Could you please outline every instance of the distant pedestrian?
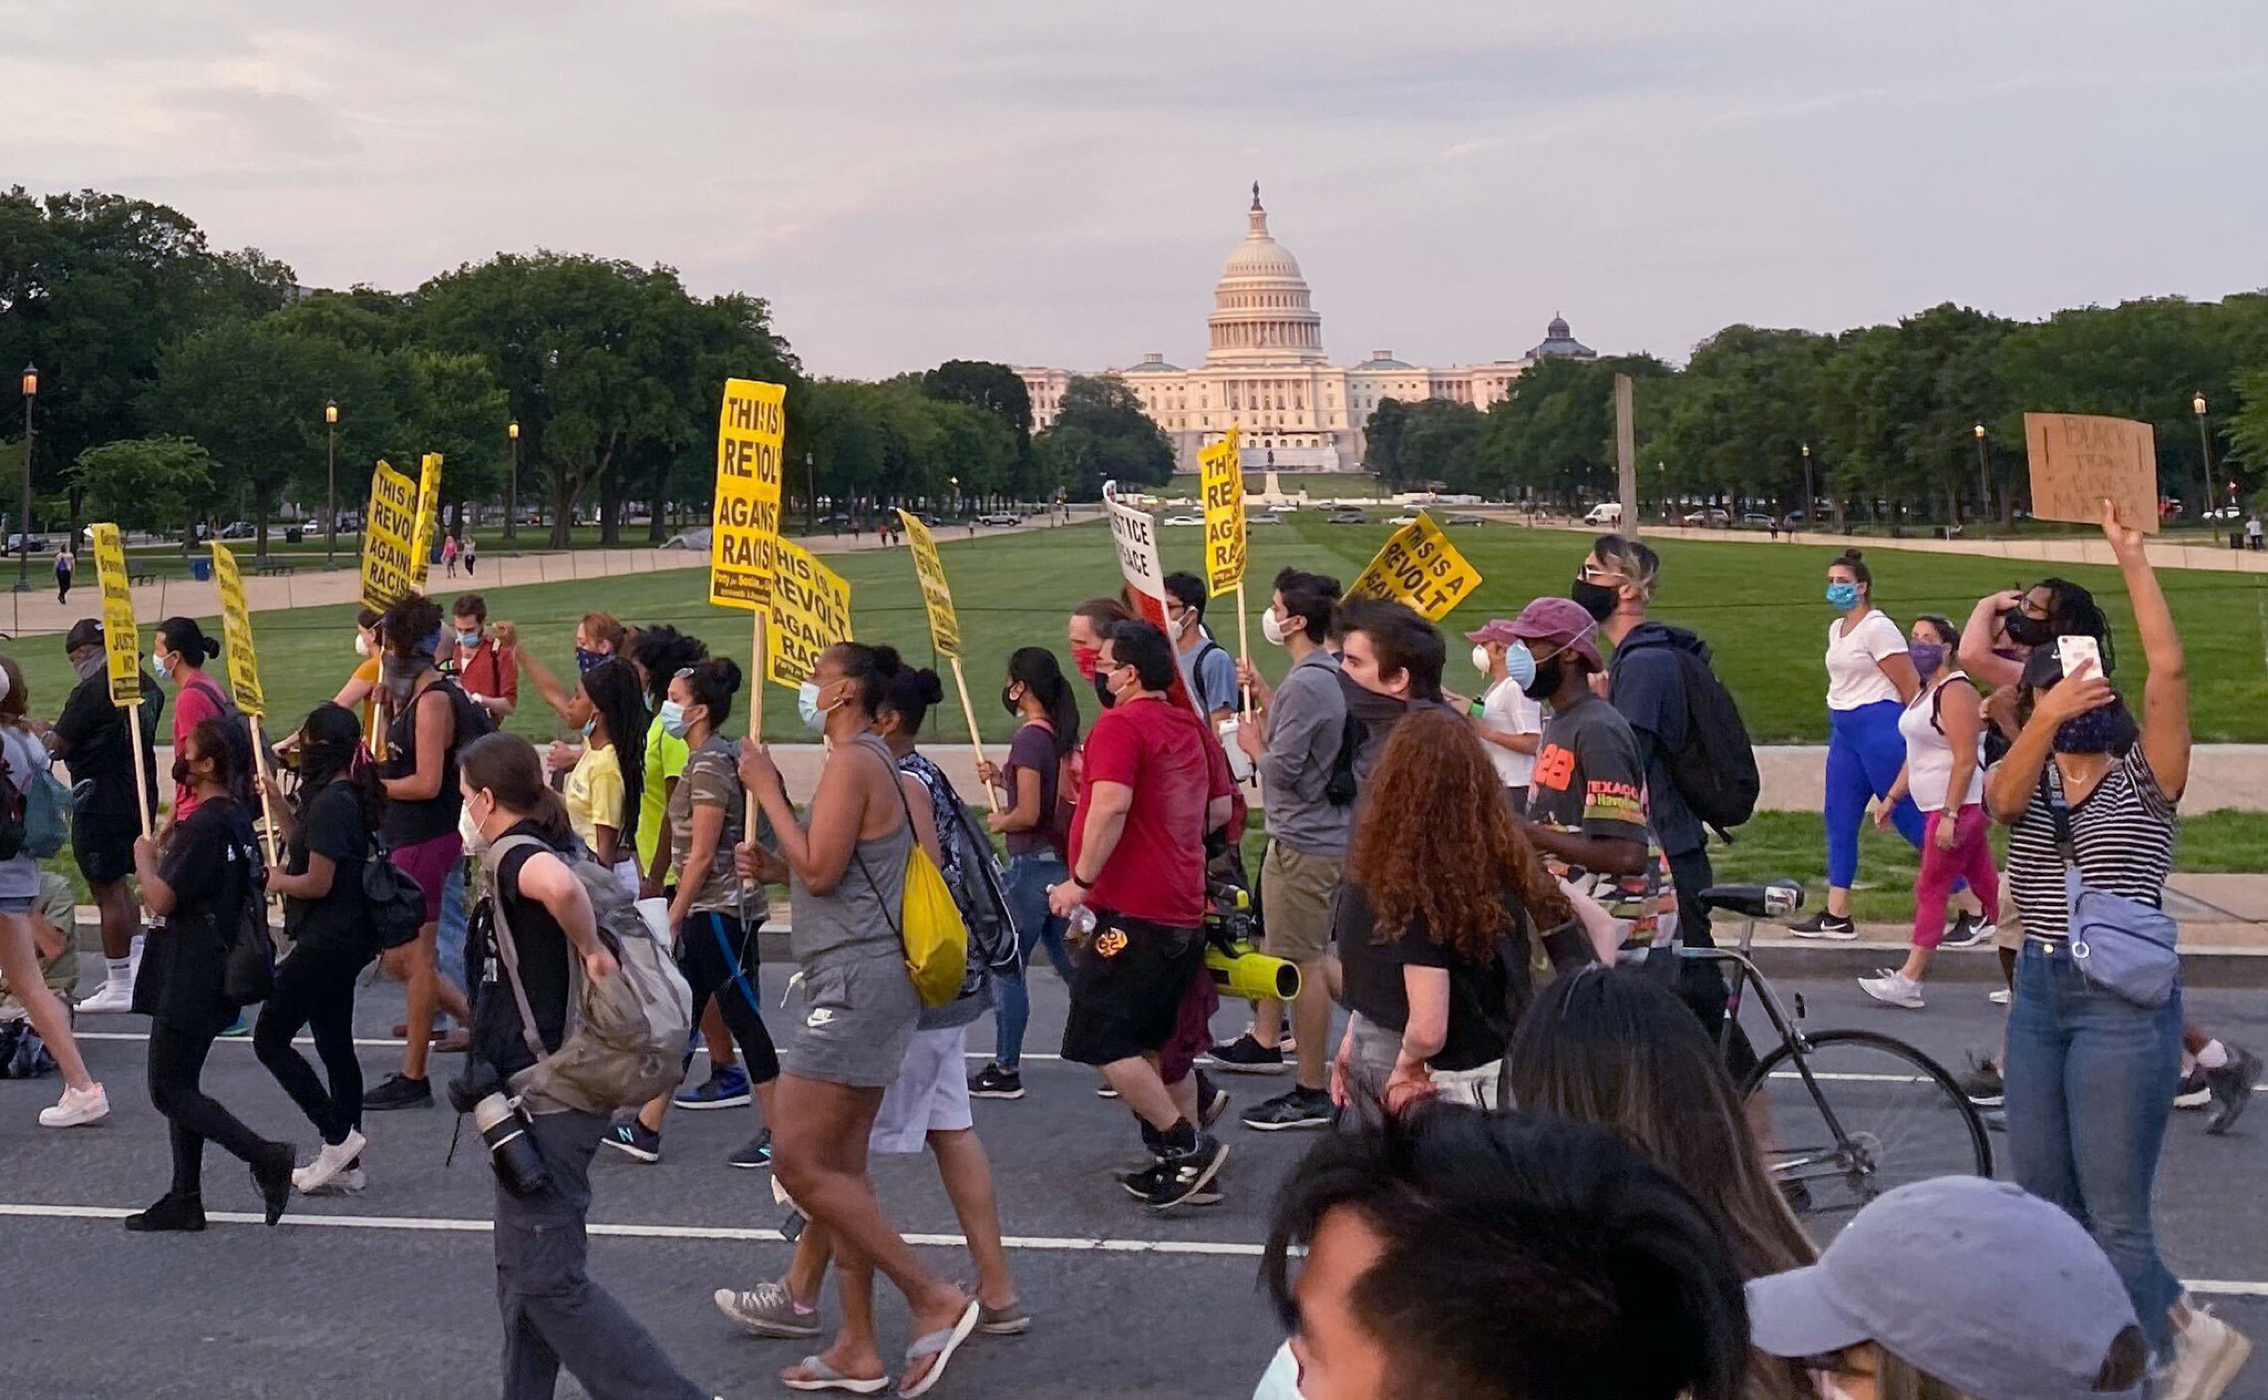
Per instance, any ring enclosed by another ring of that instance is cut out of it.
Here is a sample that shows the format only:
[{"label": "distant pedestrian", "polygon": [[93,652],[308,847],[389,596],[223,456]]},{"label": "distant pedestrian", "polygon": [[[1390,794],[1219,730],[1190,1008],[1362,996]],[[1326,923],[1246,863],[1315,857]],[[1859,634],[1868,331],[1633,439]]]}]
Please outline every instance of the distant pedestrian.
[{"label": "distant pedestrian", "polygon": [[[58,549],[53,565],[58,589],[58,604],[66,604],[75,573],[75,559],[68,545]],[[2253,526],[2257,530],[2257,520]]]},{"label": "distant pedestrian", "polygon": [[456,577],[459,552],[458,540],[453,536],[446,536],[441,549],[441,559],[444,564],[447,577],[452,578]]},{"label": "distant pedestrian", "polygon": [[2263,523],[2257,511],[2248,517],[2245,526],[2245,535],[2248,547],[2255,552],[2263,549]]},{"label": "distant pedestrian", "polygon": [[469,577],[475,573],[477,555],[475,542],[471,536],[466,535],[461,551],[461,558],[464,566],[465,574]]}]

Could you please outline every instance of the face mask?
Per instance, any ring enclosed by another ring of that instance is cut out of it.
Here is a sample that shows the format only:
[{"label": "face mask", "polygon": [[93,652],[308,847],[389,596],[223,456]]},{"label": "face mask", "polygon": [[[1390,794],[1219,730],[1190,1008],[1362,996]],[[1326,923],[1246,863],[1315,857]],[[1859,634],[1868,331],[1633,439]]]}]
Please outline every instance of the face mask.
[{"label": "face mask", "polygon": [[1101,706],[1106,709],[1114,707],[1117,699],[1109,687],[1107,676],[1098,670],[1091,674],[1090,679]]},{"label": "face mask", "polygon": [[1847,612],[1853,610],[1861,599],[1857,583],[1846,581],[1837,581],[1827,584],[1824,593],[1825,599],[1838,610]]},{"label": "face mask", "polygon": [[806,727],[815,732],[823,732],[826,718],[833,706],[821,709],[818,703],[819,687],[815,681],[807,680],[799,684],[797,699],[798,713]]},{"label": "face mask", "polygon": [[456,638],[458,645],[466,649],[476,648],[483,638],[478,630],[473,631],[457,631]]},{"label": "face mask", "polygon": [[1508,678],[1526,694],[1528,686],[1536,679],[1536,665],[1533,654],[1525,644],[1508,646],[1505,650],[1504,660]]},{"label": "face mask", "polygon": [[2034,618],[2025,613],[2018,606],[2001,614],[2004,631],[2010,641],[2020,646],[2031,647],[2044,646],[2052,640],[2051,626],[2047,620]]},{"label": "face mask", "polygon": [[193,780],[190,762],[184,757],[177,756],[172,763],[171,774],[176,785],[184,787],[191,785]]},{"label": "face mask", "polygon": [[681,739],[686,737],[688,728],[684,707],[673,699],[663,701],[658,713],[658,719],[664,733],[672,738]]},{"label": "face mask", "polygon": [[608,658],[607,654],[580,647],[576,647],[575,656],[579,674],[586,675],[593,669]]},{"label": "face mask", "polygon": [[1186,630],[1189,624],[1189,615],[1185,613],[1178,616],[1169,617],[1166,622],[1166,633],[1170,641],[1178,642]]},{"label": "face mask", "polygon": [[1260,614],[1261,629],[1264,638],[1268,644],[1278,646],[1285,645],[1287,635],[1284,625],[1277,617],[1272,608]]},{"label": "face mask", "polygon": [[72,660],[72,664],[76,677],[80,680],[88,680],[105,673],[107,662],[106,652],[96,648]]},{"label": "face mask", "polygon": [[354,648],[358,656],[367,659],[373,655],[373,648],[370,638],[359,628],[354,631]]},{"label": "face mask", "polygon": [[468,800],[461,806],[458,823],[459,836],[466,851],[476,854],[485,852],[489,845],[474,817]]},{"label": "face mask", "polygon": [[1619,601],[1619,591],[1614,587],[1577,577],[1571,584],[1568,597],[1584,608],[1595,621],[1603,621],[1615,611]]},{"label": "face mask", "polygon": [[153,650],[152,660],[161,674],[170,677],[180,661],[180,654]]},{"label": "face mask", "polygon": [[594,731],[597,723],[597,716],[595,715],[580,726],[580,733],[587,741]]},{"label": "face mask", "polygon": [[1909,656],[1919,676],[1925,681],[1943,666],[1947,649],[1943,643],[1915,641],[1909,645]]},{"label": "face mask", "polygon": [[1558,692],[1563,682],[1564,672],[1564,660],[1555,652],[1548,661],[1540,664],[1534,662],[1531,655],[1532,674],[1521,687],[1523,694],[1532,699],[1540,701],[1546,700]]},{"label": "face mask", "polygon": [[1475,669],[1485,675],[1493,669],[1492,659],[1488,647],[1483,644],[1474,644],[1469,657]]},{"label": "face mask", "polygon": [[2059,727],[2052,741],[2054,752],[2069,754],[2101,754],[2118,752],[2131,746],[2138,734],[2135,722],[2123,703],[2119,702],[2075,717]]},{"label": "face mask", "polygon": [[1000,697],[1003,709],[1012,716],[1021,714],[1020,704],[1018,700],[1019,688],[1018,684],[1012,683],[1002,689]]},{"label": "face mask", "polygon": [[1072,651],[1075,667],[1082,678],[1090,682],[1095,679],[1100,648],[1074,645]]}]

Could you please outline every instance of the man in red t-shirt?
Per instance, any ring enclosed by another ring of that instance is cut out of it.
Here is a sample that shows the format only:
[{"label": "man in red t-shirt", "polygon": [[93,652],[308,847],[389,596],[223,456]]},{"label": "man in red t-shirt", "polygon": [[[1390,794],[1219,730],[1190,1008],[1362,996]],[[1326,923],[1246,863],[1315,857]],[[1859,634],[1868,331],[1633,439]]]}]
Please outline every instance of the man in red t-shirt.
[{"label": "man in red t-shirt", "polygon": [[1050,890],[1050,909],[1066,918],[1083,905],[1093,913],[1093,928],[1074,951],[1071,1003],[1062,1049],[1065,1059],[1095,1066],[1162,1146],[1157,1167],[1143,1178],[1147,1203],[1158,1211],[1184,1203],[1211,1183],[1228,1149],[1199,1125],[1194,1076],[1169,1089],[1160,1074],[1160,1051],[1173,1036],[1182,996],[1203,965],[1206,901],[1204,833],[1230,818],[1236,791],[1224,757],[1193,712],[1168,697],[1178,670],[1171,646],[1154,624],[1132,621],[1111,624],[1104,633],[1096,669],[1113,699],[1085,740],[1078,820],[1072,834],[1068,880]]},{"label": "man in red t-shirt", "polygon": [[484,597],[478,593],[459,596],[452,605],[454,656],[453,673],[466,696],[488,711],[497,724],[514,713],[517,699],[517,668],[512,651],[487,634],[487,611]]}]

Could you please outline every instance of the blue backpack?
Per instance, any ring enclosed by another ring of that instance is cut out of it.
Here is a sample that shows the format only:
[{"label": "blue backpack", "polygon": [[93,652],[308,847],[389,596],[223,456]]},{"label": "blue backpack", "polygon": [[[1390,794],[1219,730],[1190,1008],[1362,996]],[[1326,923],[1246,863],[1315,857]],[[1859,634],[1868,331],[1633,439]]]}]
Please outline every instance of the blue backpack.
[{"label": "blue backpack", "polygon": [[16,778],[18,749],[31,750],[31,742],[18,734],[8,745],[6,771],[0,771],[0,860],[13,859],[21,855],[43,860],[60,852],[68,838],[71,817],[75,804],[73,793],[54,776],[43,752],[32,752],[23,781]]}]

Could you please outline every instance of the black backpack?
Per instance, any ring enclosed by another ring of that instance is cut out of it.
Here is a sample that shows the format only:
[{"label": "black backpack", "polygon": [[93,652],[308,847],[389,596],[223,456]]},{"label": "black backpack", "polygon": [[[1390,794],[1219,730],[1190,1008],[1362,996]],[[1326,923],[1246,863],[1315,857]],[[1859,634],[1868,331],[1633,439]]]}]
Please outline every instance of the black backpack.
[{"label": "black backpack", "polygon": [[1359,793],[1355,771],[1356,757],[1368,737],[1368,726],[1350,713],[1343,718],[1340,745],[1325,782],[1323,794],[1330,806],[1339,807],[1351,806]]},{"label": "black backpack", "polygon": [[1684,744],[1668,757],[1668,770],[1677,790],[1698,819],[1722,834],[1752,818],[1760,792],[1760,779],[1750,738],[1733,697],[1710,667],[1706,645],[1697,641],[1691,646],[1674,646],[1685,701],[1687,728]]}]

